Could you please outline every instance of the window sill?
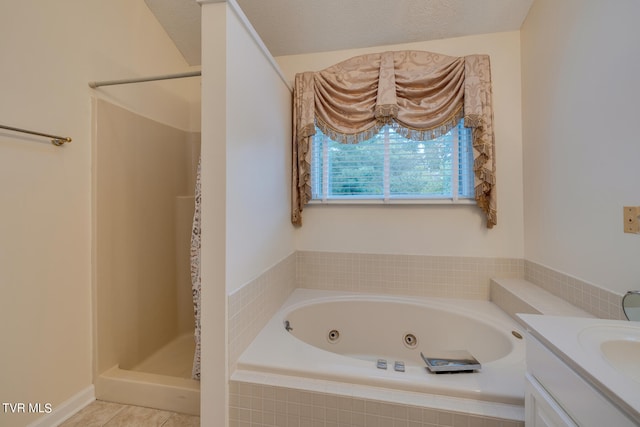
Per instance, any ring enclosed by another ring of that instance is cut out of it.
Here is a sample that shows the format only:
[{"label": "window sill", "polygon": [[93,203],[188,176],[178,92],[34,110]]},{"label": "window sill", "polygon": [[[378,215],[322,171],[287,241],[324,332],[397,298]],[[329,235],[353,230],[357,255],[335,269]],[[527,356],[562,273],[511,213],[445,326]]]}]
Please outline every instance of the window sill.
[{"label": "window sill", "polygon": [[353,198],[347,199],[326,199],[328,200],[314,199],[309,202],[310,205],[476,205],[476,201],[473,199],[463,198],[455,200],[449,198],[445,199],[436,198],[432,199],[393,199],[385,200],[383,199]]}]

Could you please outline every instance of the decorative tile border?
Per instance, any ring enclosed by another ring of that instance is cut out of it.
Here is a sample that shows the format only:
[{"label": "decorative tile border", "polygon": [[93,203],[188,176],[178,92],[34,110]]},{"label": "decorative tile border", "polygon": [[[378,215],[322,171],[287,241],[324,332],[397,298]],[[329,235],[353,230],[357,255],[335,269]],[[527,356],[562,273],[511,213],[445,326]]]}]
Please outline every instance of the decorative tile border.
[{"label": "decorative tile border", "polygon": [[621,306],[622,296],[607,290],[602,289],[594,285],[571,276],[562,273],[531,261],[526,260],[524,269],[525,273],[524,279],[538,286],[599,318],[623,320],[625,319]]},{"label": "decorative tile border", "polygon": [[494,258],[374,254],[297,251],[297,285],[304,288],[337,290],[359,292],[369,292],[425,296],[477,299],[489,299],[489,282],[492,277],[509,278],[522,278],[524,274],[524,263],[523,259],[507,258]]}]

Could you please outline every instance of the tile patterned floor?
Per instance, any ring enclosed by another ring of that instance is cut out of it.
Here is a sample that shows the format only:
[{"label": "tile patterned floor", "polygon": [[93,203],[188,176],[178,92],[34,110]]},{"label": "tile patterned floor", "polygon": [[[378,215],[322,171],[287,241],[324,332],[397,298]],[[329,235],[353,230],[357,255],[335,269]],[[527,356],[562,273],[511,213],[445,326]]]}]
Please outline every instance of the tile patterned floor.
[{"label": "tile patterned floor", "polygon": [[200,423],[200,417],[141,407],[132,406],[102,401],[95,401],[70,418],[58,427],[199,427]]}]

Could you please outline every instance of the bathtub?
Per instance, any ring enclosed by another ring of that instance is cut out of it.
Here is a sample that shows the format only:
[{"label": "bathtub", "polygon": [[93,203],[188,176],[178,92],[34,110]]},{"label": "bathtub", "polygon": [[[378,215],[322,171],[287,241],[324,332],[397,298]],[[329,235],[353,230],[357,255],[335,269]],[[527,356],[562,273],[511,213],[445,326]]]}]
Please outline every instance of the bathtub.
[{"label": "bathtub", "polygon": [[[238,359],[235,378],[246,377],[248,373],[292,377],[299,379],[322,380],[367,387],[381,388],[390,391],[389,395],[408,392],[418,396],[433,395],[521,408],[524,403],[525,352],[522,328],[513,320],[490,301],[380,295],[296,289]],[[441,350],[468,350],[482,365],[481,369],[470,373],[436,374],[428,372],[419,352],[428,355]],[[395,361],[404,362],[405,372],[394,371]],[[379,359],[387,360],[387,369],[378,369],[377,364]]]}]

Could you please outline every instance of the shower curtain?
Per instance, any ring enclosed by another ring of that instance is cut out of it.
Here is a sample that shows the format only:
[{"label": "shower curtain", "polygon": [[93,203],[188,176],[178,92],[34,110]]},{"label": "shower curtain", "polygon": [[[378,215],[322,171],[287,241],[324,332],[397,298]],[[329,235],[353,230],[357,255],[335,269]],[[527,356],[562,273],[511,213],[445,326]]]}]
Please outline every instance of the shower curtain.
[{"label": "shower curtain", "polygon": [[200,158],[198,162],[195,191],[195,207],[192,230],[191,243],[191,271],[192,291],[194,308],[195,326],[194,338],[195,340],[195,346],[194,359],[192,371],[192,378],[196,380],[200,380],[200,351],[201,347],[200,310],[200,295],[201,291],[200,268],[201,232],[201,217],[200,213],[201,205],[201,169]]}]

